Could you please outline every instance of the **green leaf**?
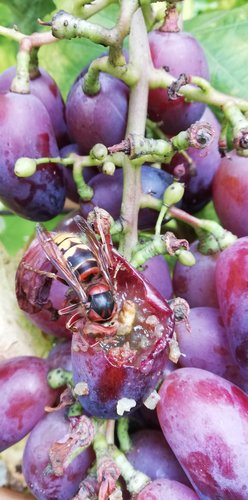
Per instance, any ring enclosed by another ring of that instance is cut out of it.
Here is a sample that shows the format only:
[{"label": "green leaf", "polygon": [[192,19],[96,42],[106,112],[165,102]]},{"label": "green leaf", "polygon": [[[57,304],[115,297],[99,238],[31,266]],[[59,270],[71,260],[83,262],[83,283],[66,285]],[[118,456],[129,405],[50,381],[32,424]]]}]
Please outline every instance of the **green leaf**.
[{"label": "green leaf", "polygon": [[248,83],[247,60],[247,44],[248,22],[248,5],[228,11],[219,11],[212,13],[200,15],[185,23],[185,29],[193,33],[204,48],[210,66],[211,80],[212,85],[217,89],[228,94],[241,97],[248,99]]},{"label": "green leaf", "polygon": [[27,34],[31,33],[38,30],[40,26],[36,23],[38,18],[42,18],[49,13],[55,9],[55,3],[51,0],[11,0],[11,2],[8,0],[1,0],[1,5],[2,3],[5,7],[7,6],[10,12],[10,22],[17,25],[19,30]]}]

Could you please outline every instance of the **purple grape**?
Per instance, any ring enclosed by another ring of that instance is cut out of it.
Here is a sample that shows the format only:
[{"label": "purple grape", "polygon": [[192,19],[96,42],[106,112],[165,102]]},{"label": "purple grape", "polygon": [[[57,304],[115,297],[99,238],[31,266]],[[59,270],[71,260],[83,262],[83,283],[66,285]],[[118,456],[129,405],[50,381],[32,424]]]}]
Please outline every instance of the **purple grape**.
[{"label": "purple grape", "polygon": [[84,324],[78,333],[73,334],[72,343],[72,360],[73,376],[75,384],[84,381],[88,387],[88,394],[79,397],[80,402],[85,410],[91,415],[101,418],[117,418],[121,415],[118,403],[126,397],[132,404],[130,409],[124,408],[126,412],[135,411],[155,388],[162,375],[163,370],[168,355],[167,346],[173,330],[173,314],[167,303],[147,281],[123,258],[114,251],[115,260],[113,269],[119,268],[116,278],[116,299],[117,307],[122,307],[127,300],[135,304],[136,314],[131,330],[126,336],[104,333],[97,337],[84,331]]},{"label": "purple grape", "polygon": [[[193,162],[193,167],[195,171],[192,176],[190,173],[191,168],[186,159],[179,153],[174,156],[170,164],[170,171],[180,164],[184,165],[186,173],[181,179],[185,184],[185,192],[183,197],[182,208],[187,211],[191,212],[195,212],[201,209],[210,201],[212,194],[212,185],[214,176],[218,169],[221,159],[218,147],[218,142],[220,130],[220,126],[219,123],[210,109],[206,108],[200,120],[207,122],[212,126],[215,133],[213,141],[208,148],[201,150],[193,148],[189,148],[187,152]],[[168,167],[164,165],[166,171]]]},{"label": "purple grape", "polygon": [[159,255],[151,258],[152,259],[147,260],[142,271],[142,275],[152,284],[165,299],[171,299],[173,294],[172,283],[168,264],[163,256]]},{"label": "purple grape", "polygon": [[247,236],[248,232],[248,226],[246,213],[248,208],[248,188],[247,175],[248,161],[247,157],[238,156],[235,151],[231,151],[226,157],[221,160],[220,166],[215,176],[213,184],[213,196],[214,206],[223,226],[230,231],[240,237]]},{"label": "purple grape", "polygon": [[131,435],[132,449],[125,454],[135,469],[139,470],[149,476],[152,480],[164,478],[178,481],[189,486],[191,486],[185,474],[171,449],[167,443],[161,431],[148,429],[145,429],[138,431]]},{"label": "purple grape", "polygon": [[0,416],[1,420],[0,441],[0,451],[2,451],[19,441],[31,431],[44,414],[44,408],[53,404],[57,396],[57,391],[50,389],[47,382],[48,364],[46,360],[32,356],[22,356],[0,362],[0,385],[1,399]]},{"label": "purple grape", "polygon": [[[89,185],[94,189],[94,195],[91,201],[86,203],[81,203],[81,212],[84,217],[87,218],[88,213],[96,206],[103,208],[109,212],[115,220],[118,218],[120,214],[121,203],[122,199],[123,181],[123,174],[122,169],[116,169],[116,170],[113,176],[107,176],[103,174],[99,174],[91,179]],[[142,168],[142,189],[144,193],[151,194],[156,198],[162,199],[165,189],[173,182],[173,177],[168,173],[150,166],[144,165]],[[151,209],[145,208],[140,210],[139,217],[139,228],[142,229],[148,228],[154,226],[158,216],[158,212]]]},{"label": "purple grape", "polygon": [[83,76],[76,80],[69,93],[66,105],[66,119],[68,128],[72,141],[77,143],[82,154],[88,154],[90,150],[96,143],[101,143],[110,146],[118,143],[124,139],[127,120],[129,88],[123,82],[105,73],[100,73],[101,90],[96,96],[89,96],[84,93],[82,89],[84,78]]},{"label": "purple grape", "polygon": [[173,500],[198,500],[198,496],[192,489],[177,481],[166,479],[157,479],[148,484],[141,492],[134,496],[134,500],[160,500],[164,499]]},{"label": "purple grape", "polygon": [[94,460],[94,454],[91,447],[88,448],[75,458],[68,467],[66,467],[62,476],[56,476],[53,472],[49,457],[49,451],[52,444],[63,439],[68,434],[69,422],[64,415],[64,410],[51,413],[45,416],[35,427],[32,431],[29,437],[25,447],[23,459],[23,473],[28,486],[33,494],[40,500],[71,500],[73,496],[77,493],[80,483],[84,478],[88,469]]},{"label": "purple grape", "polygon": [[190,307],[219,307],[215,281],[215,275],[216,263],[219,257],[220,253],[218,253],[207,255],[202,254],[198,249],[199,242],[195,241],[190,246],[190,250],[193,254],[196,260],[195,266],[189,267],[185,266],[178,261],[175,266],[173,276],[173,286],[175,295],[184,298],[189,303]]},{"label": "purple grape", "polygon": [[[55,137],[59,147],[63,146],[69,142],[68,133],[64,115],[65,113],[65,108],[63,100],[57,84],[44,68],[39,68],[39,71],[38,75],[30,79],[30,93],[40,99],[40,100],[45,106],[49,114],[53,126]],[[16,67],[12,66],[5,70],[0,76],[0,91],[5,92],[9,91],[12,81],[16,74]]]},{"label": "purple grape", "polygon": [[158,417],[165,437],[199,496],[205,499],[245,499],[247,495],[248,485],[247,465],[248,457],[248,396],[235,385],[224,379],[207,371],[195,368],[182,368],[175,371],[166,378],[159,391],[161,398],[157,407]]},{"label": "purple grape", "polygon": [[229,349],[228,340],[221,315],[219,310],[211,307],[197,307],[190,310],[188,326],[183,322],[177,324],[176,327],[177,338],[180,350],[183,354],[179,360],[180,367],[190,367],[201,368],[223,377],[238,385],[243,389],[248,389],[248,382],[243,379],[238,366],[234,362]]},{"label": "purple grape", "polygon": [[247,286],[248,264],[248,237],[244,237],[239,239],[228,248],[221,253],[216,266],[216,285],[220,309],[227,334],[229,344],[233,357],[242,369],[247,378],[248,372],[248,330],[247,315],[248,301]]},{"label": "purple grape", "polygon": [[[59,337],[64,337],[71,338],[71,332],[66,328],[66,324],[69,318],[65,315],[59,316],[58,311],[68,304],[66,294],[68,291],[68,286],[55,279],[48,278],[46,275],[40,275],[34,271],[39,270],[47,272],[54,272],[56,271],[46,256],[37,238],[35,238],[25,253],[17,269],[16,276],[16,295],[19,306],[25,313],[31,322],[46,333]],[[32,267],[27,270],[25,263]]]},{"label": "purple grape", "polygon": [[65,198],[65,192],[62,169],[58,165],[44,164],[37,167],[37,171],[33,176],[25,178],[17,177],[14,172],[15,161],[21,156],[34,158],[54,156],[58,156],[58,151],[49,114],[44,106],[38,98],[30,94],[20,94],[9,92],[0,94],[0,198],[3,203],[16,213],[25,218],[38,221],[48,220],[60,213],[63,207]]},{"label": "purple grape", "polygon": [[[184,72],[187,75],[194,75],[209,79],[209,74],[208,67],[205,55],[201,47],[195,38],[190,33],[182,32],[166,32],[155,30],[149,34],[149,42],[153,64],[157,68],[162,68],[166,67],[173,76],[177,77]],[[186,103],[183,97],[179,97],[175,100],[169,100],[167,89],[158,88],[149,91],[148,112],[150,118],[156,122],[162,122],[162,130],[167,134],[174,135],[182,130],[186,130],[193,123],[201,118],[205,108],[205,104],[201,103]]]},{"label": "purple grape", "polygon": [[58,368],[62,368],[65,370],[71,371],[72,370],[71,359],[71,341],[68,341],[64,342],[60,342],[56,344],[50,352],[48,356],[47,361],[49,366],[49,370],[57,369]]}]

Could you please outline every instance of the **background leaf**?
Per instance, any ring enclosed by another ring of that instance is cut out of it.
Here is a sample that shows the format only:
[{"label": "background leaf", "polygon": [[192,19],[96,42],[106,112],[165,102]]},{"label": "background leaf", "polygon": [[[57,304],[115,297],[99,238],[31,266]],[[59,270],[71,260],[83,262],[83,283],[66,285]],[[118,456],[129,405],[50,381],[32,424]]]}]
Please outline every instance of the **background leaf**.
[{"label": "background leaf", "polygon": [[211,83],[217,89],[226,93],[248,99],[248,81],[247,62],[248,44],[247,40],[248,28],[248,5],[228,11],[219,11],[209,14],[200,15],[185,23],[185,29],[193,33],[203,47],[209,63],[211,75]]},{"label": "background leaf", "polygon": [[1,0],[1,4],[8,9],[9,13],[9,23],[17,25],[19,30],[25,32],[23,33],[29,34],[34,31],[38,31],[39,27],[37,24],[37,18],[43,18],[47,14],[51,12],[55,9],[55,3],[51,0],[10,0]]}]

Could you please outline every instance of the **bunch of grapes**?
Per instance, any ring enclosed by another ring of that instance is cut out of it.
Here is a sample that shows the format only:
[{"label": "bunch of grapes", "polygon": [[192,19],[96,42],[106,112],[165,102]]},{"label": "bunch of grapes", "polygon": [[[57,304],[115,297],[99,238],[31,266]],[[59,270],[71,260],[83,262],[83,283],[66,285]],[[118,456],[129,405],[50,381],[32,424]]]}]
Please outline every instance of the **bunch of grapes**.
[{"label": "bunch of grapes", "polygon": [[[246,176],[248,149],[248,100],[221,92],[212,86],[206,54],[195,37],[182,29],[183,2],[176,0],[164,1],[120,0],[114,26],[107,28],[95,21],[94,14],[104,14],[113,0],[95,0],[87,2],[71,1],[71,12],[59,10],[38,20],[37,31],[27,36],[16,27],[0,27],[0,34],[19,43],[15,64],[0,74],[0,201],[7,213],[36,223],[36,232],[23,250],[15,272],[15,292],[18,309],[40,339],[50,339],[48,352],[41,356],[29,352],[1,353],[0,369],[1,409],[0,449],[3,453],[3,466],[8,469],[6,453],[21,445],[21,482],[16,483],[10,469],[2,484],[14,489],[0,488],[2,498],[36,498],[41,500],[122,499],[246,499],[248,495],[248,331],[247,326],[248,238]],[[98,57],[90,58],[72,83],[65,102],[58,86],[49,73],[39,65],[40,48],[55,42],[69,45],[74,37],[85,51],[89,41],[99,48]],[[211,216],[203,219],[201,209]]]}]

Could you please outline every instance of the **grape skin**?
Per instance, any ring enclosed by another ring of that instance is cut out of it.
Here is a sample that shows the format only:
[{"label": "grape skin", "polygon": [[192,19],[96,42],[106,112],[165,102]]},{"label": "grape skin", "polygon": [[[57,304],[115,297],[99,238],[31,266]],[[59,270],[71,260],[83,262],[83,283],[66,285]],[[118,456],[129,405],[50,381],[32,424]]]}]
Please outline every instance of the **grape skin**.
[{"label": "grape skin", "polygon": [[[39,166],[36,172],[32,177],[20,178],[15,175],[14,168],[16,160],[20,157],[29,157],[33,158],[58,156],[58,150],[50,118],[46,108],[38,98],[30,94],[0,93],[0,199],[6,206],[19,215],[30,220],[41,221],[49,220],[60,213],[63,207],[65,198],[65,192],[62,169],[57,165],[45,164]],[[26,137],[29,139],[24,141],[22,137]]]},{"label": "grape skin", "polygon": [[190,267],[186,267],[178,261],[176,263],[173,274],[173,287],[175,295],[184,298],[189,303],[190,307],[219,307],[216,288],[215,277],[216,263],[220,254],[219,252],[207,255],[202,254],[198,249],[199,241],[195,241],[190,245],[190,249],[196,260],[195,266]]},{"label": "grape skin", "polygon": [[248,208],[248,190],[247,173],[248,161],[247,157],[238,156],[235,151],[230,151],[224,159],[222,159],[218,170],[215,175],[213,185],[213,201],[217,213],[223,226],[227,229],[235,234],[239,237],[247,236],[248,232],[247,212]]},{"label": "grape skin", "polygon": [[101,90],[97,95],[93,96],[86,95],[83,91],[82,87],[84,80],[84,76],[80,76],[73,85],[69,93],[66,104],[66,120],[70,136],[72,141],[78,144],[81,154],[88,154],[91,149],[95,144],[99,143],[103,144],[107,147],[118,143],[124,139],[127,120],[129,88],[123,82],[105,73],[100,73],[100,78]]},{"label": "grape skin", "polygon": [[25,447],[23,459],[23,471],[25,479],[32,493],[40,500],[71,500],[72,496],[78,491],[79,485],[84,478],[88,469],[94,460],[94,454],[91,446],[78,455],[64,471],[62,476],[56,476],[52,471],[50,467],[49,452],[50,448],[53,443],[62,439],[68,434],[69,422],[64,415],[64,410],[59,410],[61,411],[48,414],[42,418],[32,431],[29,437]]},{"label": "grape skin", "polygon": [[222,252],[217,263],[216,270],[216,284],[220,309],[226,330],[230,348],[235,361],[238,363],[247,378],[248,372],[248,337],[247,314],[248,301],[247,294],[248,258],[248,238],[244,237],[239,239],[228,248]]},{"label": "grape skin", "polygon": [[[156,30],[149,33],[149,42],[153,64],[157,68],[161,68],[168,67],[169,72],[177,78],[182,73],[188,75],[195,75],[200,76],[208,80],[209,74],[207,62],[203,50],[197,41],[190,33],[182,32],[165,32]],[[174,100],[169,101],[167,89],[158,88],[149,91],[148,108],[149,117],[156,122],[162,121],[162,129],[166,134],[175,135],[181,131],[190,127],[190,125],[201,118],[205,108],[205,104],[196,102],[187,104],[182,96]]]},{"label": "grape skin", "polygon": [[44,360],[40,358],[32,356],[21,356],[1,362],[0,367],[0,385],[1,399],[0,416],[1,420],[0,441],[0,451],[2,451],[19,441],[34,427],[44,414],[44,406],[52,406],[57,396],[57,391],[50,389],[47,383],[48,363]]},{"label": "grape skin", "polygon": [[191,308],[188,319],[188,325],[184,321],[176,324],[176,330],[177,338],[180,350],[183,353],[179,360],[180,367],[189,367],[202,368],[225,378],[238,385],[244,390],[248,390],[248,382],[243,379],[239,367],[235,364],[230,352],[228,342],[228,337],[225,330],[224,325],[219,309],[208,307]]},{"label": "grape skin", "polygon": [[153,430],[147,428],[136,432],[131,435],[131,439],[132,445],[131,450],[125,454],[135,469],[139,470],[148,475],[152,480],[164,478],[178,481],[189,486],[191,486],[185,474],[169,446],[160,430]]},{"label": "grape skin", "polygon": [[159,500],[163,499],[174,500],[196,500],[199,498],[193,490],[185,485],[177,481],[166,479],[157,479],[148,484],[138,495],[134,496],[134,500]]},{"label": "grape skin", "polygon": [[[37,97],[45,106],[49,114],[53,127],[55,136],[59,147],[65,146],[69,141],[68,133],[64,117],[65,107],[60,91],[56,83],[45,69],[38,67],[39,75],[36,77],[29,80],[31,94]],[[5,92],[9,91],[12,81],[16,74],[16,67],[8,67],[3,73],[0,74],[0,91]]]},{"label": "grape skin", "polygon": [[207,371],[195,368],[182,368],[175,371],[166,378],[159,391],[161,398],[157,407],[158,416],[164,435],[194,487],[200,498],[212,499],[222,498],[233,500],[243,500],[247,498],[248,484],[247,468],[248,452],[248,396],[235,385],[224,379]]}]

